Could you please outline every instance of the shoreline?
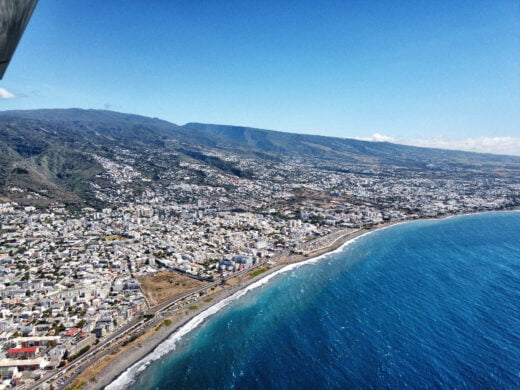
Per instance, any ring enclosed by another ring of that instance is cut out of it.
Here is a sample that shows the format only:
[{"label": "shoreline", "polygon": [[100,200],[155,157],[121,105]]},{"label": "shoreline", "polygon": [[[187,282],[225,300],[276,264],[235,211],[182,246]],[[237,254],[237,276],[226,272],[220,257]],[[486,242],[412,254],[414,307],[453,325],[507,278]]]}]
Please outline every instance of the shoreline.
[{"label": "shoreline", "polygon": [[[520,211],[520,210],[500,210],[422,218],[384,223],[370,228],[366,228],[347,233],[326,247],[318,249],[307,256],[297,255],[280,262],[261,274],[244,281],[239,280],[233,287],[219,291],[211,295],[211,301],[202,300],[197,303],[197,310],[184,309],[172,317],[167,317],[172,320],[172,326],[162,326],[140,342],[132,345],[115,357],[113,361],[108,363],[99,373],[82,387],[86,389],[98,389],[117,390],[126,388],[132,379],[147,368],[149,364],[175,349],[178,340],[204,323],[206,319],[212,316],[233,301],[246,294],[251,290],[266,284],[273,277],[306,264],[310,264],[330,255],[340,252],[348,245],[360,238],[374,232],[405,223],[432,220],[440,220],[455,217],[469,216],[492,212],[501,212]],[[89,367],[85,367],[87,372]]]},{"label": "shoreline", "polygon": [[[142,347],[131,346],[124,357],[118,356],[113,363],[103,369],[97,378],[95,383],[90,382],[83,388],[96,390],[101,389],[112,390],[126,388],[122,386],[118,386],[117,382],[124,374],[130,374],[129,371],[150,355],[154,353],[161,356],[155,356],[141,367],[134,370],[138,373],[148,366],[150,362],[154,361],[173,349],[168,347],[166,351],[159,351],[161,344],[171,338],[176,342],[187,333],[201,325],[205,320],[233,301],[244,295],[251,290],[265,284],[273,277],[279,274],[290,270],[332,254],[336,251],[342,250],[344,246],[365,235],[400,223],[402,222],[391,222],[374,228],[358,230],[339,238],[331,245],[307,256],[299,255],[297,259],[284,261],[274,266],[261,274],[239,283],[228,290],[220,291],[213,296],[213,300],[207,306],[203,300],[198,309],[191,312],[172,325],[173,329],[164,326],[144,341]],[[179,331],[203,313],[207,314],[179,336]],[[218,306],[217,310],[211,310]]]}]

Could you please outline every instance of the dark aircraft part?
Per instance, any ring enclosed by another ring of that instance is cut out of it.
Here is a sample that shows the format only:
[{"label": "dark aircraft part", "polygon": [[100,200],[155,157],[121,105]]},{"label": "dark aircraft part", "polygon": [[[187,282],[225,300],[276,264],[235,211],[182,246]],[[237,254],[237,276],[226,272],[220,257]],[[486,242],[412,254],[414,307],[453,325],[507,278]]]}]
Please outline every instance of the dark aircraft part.
[{"label": "dark aircraft part", "polygon": [[2,79],[5,72],[14,53],[20,39],[30,19],[38,0],[0,0],[0,79]]}]

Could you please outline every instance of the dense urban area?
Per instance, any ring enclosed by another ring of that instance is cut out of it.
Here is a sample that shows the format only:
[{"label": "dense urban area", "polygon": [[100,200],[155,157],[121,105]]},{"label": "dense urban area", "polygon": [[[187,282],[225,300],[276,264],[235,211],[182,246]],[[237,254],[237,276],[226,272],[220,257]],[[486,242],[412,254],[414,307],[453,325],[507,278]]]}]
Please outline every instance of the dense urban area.
[{"label": "dense urban area", "polygon": [[[218,286],[238,274],[272,266],[292,255],[308,256],[342,235],[392,222],[483,211],[510,209],[519,206],[520,181],[516,175],[483,173],[451,164],[445,166],[432,164],[421,169],[403,166],[334,161],[300,155],[277,159],[266,159],[201,147],[197,151],[204,159],[166,150],[157,151],[152,148],[134,150],[117,146],[106,153],[82,152],[85,157],[102,168],[83,183],[93,200],[92,206],[39,201],[46,193],[11,184],[6,186],[0,207],[0,340],[2,344],[0,363],[1,388],[39,386],[43,388],[52,386],[47,378],[56,379],[70,367],[124,335],[134,332],[148,322],[158,326],[165,317],[208,296]],[[159,300],[145,281],[155,275],[179,275],[184,277],[172,283],[185,293]],[[67,381],[58,381],[51,384],[60,389]],[[151,172],[150,166],[162,165],[161,169]]]}]

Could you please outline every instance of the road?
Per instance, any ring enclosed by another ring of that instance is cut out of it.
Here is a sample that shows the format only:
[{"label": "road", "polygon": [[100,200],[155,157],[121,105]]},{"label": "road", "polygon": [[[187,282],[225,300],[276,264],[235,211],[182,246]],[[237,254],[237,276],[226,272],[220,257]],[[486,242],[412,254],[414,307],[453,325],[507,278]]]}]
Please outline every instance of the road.
[{"label": "road", "polygon": [[214,281],[206,284],[199,288],[155,306],[146,311],[143,315],[152,317],[147,321],[140,317],[123,326],[104,338],[101,342],[89,351],[68,365],[46,375],[30,386],[24,388],[29,390],[36,389],[45,382],[54,382],[60,388],[64,388],[71,383],[74,378],[88,365],[109,354],[120,347],[126,338],[143,331],[152,326],[157,326],[163,319],[162,312],[169,310],[171,307],[191,296],[197,296],[197,301],[201,297],[196,295],[219,285],[224,281],[243,275],[266,263],[259,262],[249,268],[234,273],[222,278],[218,278]]}]

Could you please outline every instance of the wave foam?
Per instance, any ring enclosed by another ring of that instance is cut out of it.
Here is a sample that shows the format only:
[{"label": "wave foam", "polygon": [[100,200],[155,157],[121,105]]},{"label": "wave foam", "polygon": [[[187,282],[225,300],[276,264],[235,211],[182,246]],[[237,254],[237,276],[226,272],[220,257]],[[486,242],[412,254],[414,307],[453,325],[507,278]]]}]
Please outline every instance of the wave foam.
[{"label": "wave foam", "polygon": [[324,258],[340,252],[359,239],[377,231],[399,225],[395,224],[364,233],[354,238],[349,240],[336,249],[311,259],[296,263],[290,264],[276,271],[249,285],[205,310],[187,322],[160,344],[150,353],[131,366],[121,374],[111,383],[104,388],[107,390],[124,390],[134,383],[138,375],[142,372],[153,362],[170,352],[176,349],[177,342],[184,336],[199,326],[204,320],[220,311],[224,307],[248,293],[248,292],[266,284],[273,278],[278,275],[298,268],[305,265],[313,264]]}]

